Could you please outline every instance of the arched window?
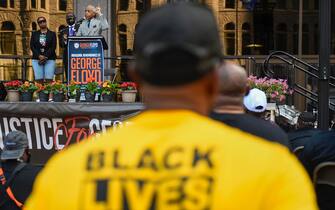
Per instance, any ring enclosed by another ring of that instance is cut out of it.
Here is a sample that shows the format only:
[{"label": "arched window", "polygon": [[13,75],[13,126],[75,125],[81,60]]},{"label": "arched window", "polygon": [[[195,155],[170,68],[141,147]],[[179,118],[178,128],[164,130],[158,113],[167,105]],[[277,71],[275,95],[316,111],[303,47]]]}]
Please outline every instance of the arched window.
[{"label": "arched window", "polygon": [[118,30],[119,38],[119,42],[121,55],[126,55],[127,53],[127,26],[125,24],[121,24],[120,26],[119,24]]},{"label": "arched window", "polygon": [[276,30],[275,48],[277,50],[287,51],[287,28],[286,24],[282,23],[281,23],[277,25]]},{"label": "arched window", "polygon": [[286,0],[277,0],[276,8],[281,9],[286,9],[287,8],[287,4]]},{"label": "arched window", "polygon": [[36,22],[32,22],[32,31],[36,31],[37,30],[37,26]]},{"label": "arched window", "polygon": [[15,6],[14,0],[10,0],[10,7],[12,8],[16,7]]},{"label": "arched window", "polygon": [[58,7],[59,11],[66,11],[67,9],[67,0],[58,0]]},{"label": "arched window", "polygon": [[251,48],[247,46],[251,44],[251,34],[250,32],[251,28],[249,23],[244,23],[242,26],[242,54],[245,55],[250,55],[251,53]]},{"label": "arched window", "polygon": [[16,46],[15,31],[15,27],[13,23],[9,21],[4,21],[1,26],[0,37],[0,48],[1,54],[16,54]]},{"label": "arched window", "polygon": [[302,53],[305,54],[310,54],[309,49],[309,25],[307,24],[303,24],[302,29]]},{"label": "arched window", "polygon": [[119,10],[122,11],[127,11],[129,6],[129,0],[119,0]]},{"label": "arched window", "polygon": [[37,8],[37,4],[36,0],[31,0],[31,8],[32,8],[36,9]]},{"label": "arched window", "polygon": [[8,8],[6,7],[8,7],[7,0],[1,0],[0,3],[0,7]]},{"label": "arched window", "polygon": [[225,8],[235,8],[235,4],[236,0],[225,0]]},{"label": "arched window", "polygon": [[42,9],[46,9],[46,5],[45,0],[41,0],[40,2],[41,6]]},{"label": "arched window", "polygon": [[232,22],[228,23],[224,26],[224,44],[225,54],[228,55],[235,55],[235,24]]}]

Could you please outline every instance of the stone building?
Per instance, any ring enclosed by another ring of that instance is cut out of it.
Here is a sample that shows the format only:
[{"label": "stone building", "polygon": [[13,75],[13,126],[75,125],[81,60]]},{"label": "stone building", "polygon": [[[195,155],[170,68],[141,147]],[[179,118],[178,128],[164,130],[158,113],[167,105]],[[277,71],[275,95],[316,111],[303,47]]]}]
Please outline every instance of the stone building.
[{"label": "stone building", "polygon": [[[66,13],[73,10],[73,0],[5,0],[0,2],[0,55],[31,55],[29,43],[30,43],[31,31],[38,30],[37,17],[44,16],[47,20],[49,29],[56,32],[66,24],[65,17]],[[6,60],[2,59],[0,69],[0,80],[6,80],[20,78],[21,68],[17,67],[13,67],[20,65],[20,62],[16,60]],[[57,47],[57,54],[60,55],[63,51]]]},{"label": "stone building", "polygon": [[[151,8],[170,2],[174,2],[179,0],[6,0],[0,2],[0,55],[30,55],[29,42],[31,31],[38,28],[36,21],[37,17],[43,16],[47,18],[50,29],[57,32],[62,25],[66,25],[65,20],[65,14],[73,10],[79,19],[84,16],[85,5],[92,4],[101,7],[103,13],[107,18],[110,24],[110,29],[103,34],[109,45],[109,50],[105,52],[105,57],[112,57],[132,54],[136,25],[143,14]],[[245,3],[241,0],[198,0],[211,7],[216,16],[223,45],[223,51],[225,55],[257,55],[262,58],[274,50],[283,50],[293,54],[298,54],[299,28],[299,0],[258,0],[254,10],[248,10]],[[303,43],[302,54],[312,62],[317,62],[318,46],[318,0],[303,0],[303,15],[302,34],[301,38]],[[105,63],[107,68],[117,67],[122,64],[118,61]],[[0,79],[9,79],[4,74],[0,66]],[[335,53],[335,41],[332,41],[332,49]],[[58,56],[62,53],[61,49],[57,49]],[[333,28],[333,37],[335,37],[335,26]]]}]

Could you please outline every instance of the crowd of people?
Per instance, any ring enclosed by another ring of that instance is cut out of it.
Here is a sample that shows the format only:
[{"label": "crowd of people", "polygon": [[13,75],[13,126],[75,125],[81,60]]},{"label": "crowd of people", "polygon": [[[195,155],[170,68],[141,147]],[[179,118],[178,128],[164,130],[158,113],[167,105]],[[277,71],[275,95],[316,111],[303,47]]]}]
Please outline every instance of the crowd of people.
[{"label": "crowd of people", "polygon": [[[26,210],[48,209],[161,209],[220,210],[224,209],[313,210],[320,208],[322,210],[335,209],[334,183],[327,179],[330,171],[334,176],[335,154],[334,131],[324,131],[314,128],[316,118],[312,113],[304,112],[299,116],[297,128],[294,132],[287,133],[277,125],[263,119],[267,104],[266,94],[260,90],[248,88],[246,71],[240,66],[230,63],[224,63],[222,59],[220,38],[214,15],[206,7],[189,3],[179,3],[166,5],[152,10],[142,18],[137,28],[135,43],[136,62],[129,69],[129,76],[138,83],[145,99],[146,110],[131,120],[133,124],[115,131],[111,130],[99,136],[93,141],[86,141],[56,154],[46,165],[38,177],[32,190],[34,179],[39,169],[29,165],[29,151],[26,137],[20,132],[9,133],[4,140],[4,148],[1,155],[2,164],[3,182],[1,205],[7,205],[6,209],[20,209],[23,204]],[[38,64],[52,58],[45,47],[44,55],[36,58]],[[323,182],[318,182],[318,171],[323,173]],[[41,34],[34,40],[41,45]],[[24,195],[20,195],[21,186],[25,188]],[[84,20],[85,27],[89,27],[89,21]],[[40,18],[39,24],[44,24],[45,19]],[[51,33],[46,37],[56,36]],[[22,179],[26,176],[32,178]]]}]

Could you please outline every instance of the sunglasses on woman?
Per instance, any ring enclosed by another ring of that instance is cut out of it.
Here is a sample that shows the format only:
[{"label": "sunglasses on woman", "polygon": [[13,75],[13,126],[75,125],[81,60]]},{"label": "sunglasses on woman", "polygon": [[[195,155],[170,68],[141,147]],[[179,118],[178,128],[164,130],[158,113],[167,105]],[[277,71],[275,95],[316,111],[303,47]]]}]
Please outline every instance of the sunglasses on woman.
[{"label": "sunglasses on woman", "polygon": [[38,21],[38,24],[45,23],[46,23],[46,20],[42,20]]}]

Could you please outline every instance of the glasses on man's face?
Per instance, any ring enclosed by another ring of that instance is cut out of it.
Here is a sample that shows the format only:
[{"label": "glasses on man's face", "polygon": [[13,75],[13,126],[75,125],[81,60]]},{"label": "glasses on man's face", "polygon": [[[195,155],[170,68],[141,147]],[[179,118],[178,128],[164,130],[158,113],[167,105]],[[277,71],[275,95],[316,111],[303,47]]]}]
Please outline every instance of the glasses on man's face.
[{"label": "glasses on man's face", "polygon": [[38,24],[46,23],[46,20],[41,20],[37,22],[39,23]]}]

